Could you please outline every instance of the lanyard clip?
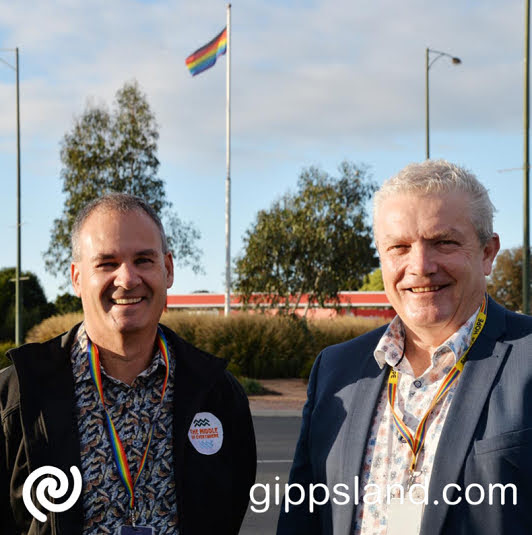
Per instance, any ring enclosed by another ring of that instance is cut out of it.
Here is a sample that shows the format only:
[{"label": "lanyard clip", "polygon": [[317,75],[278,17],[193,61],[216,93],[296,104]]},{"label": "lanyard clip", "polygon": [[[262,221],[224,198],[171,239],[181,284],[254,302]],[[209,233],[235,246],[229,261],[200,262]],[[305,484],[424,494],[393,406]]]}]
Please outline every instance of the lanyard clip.
[{"label": "lanyard clip", "polygon": [[133,528],[137,527],[136,526],[136,512],[135,507],[134,507],[130,509],[130,521]]},{"label": "lanyard clip", "polygon": [[422,472],[420,471],[410,470],[410,473],[407,482],[406,491],[408,492],[413,484],[415,483],[416,478],[420,476]]}]

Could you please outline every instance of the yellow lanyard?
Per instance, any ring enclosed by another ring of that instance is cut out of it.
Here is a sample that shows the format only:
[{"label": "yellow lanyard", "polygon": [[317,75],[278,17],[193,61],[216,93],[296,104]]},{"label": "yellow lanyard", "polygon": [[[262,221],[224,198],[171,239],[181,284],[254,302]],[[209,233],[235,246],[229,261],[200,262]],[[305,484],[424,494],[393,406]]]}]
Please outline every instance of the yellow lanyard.
[{"label": "yellow lanyard", "polygon": [[462,356],[449,372],[437,392],[427,411],[421,420],[417,428],[414,437],[402,420],[396,413],[394,409],[394,405],[399,377],[399,372],[392,368],[388,380],[388,402],[392,413],[395,426],[410,448],[413,454],[412,461],[410,467],[410,479],[409,484],[413,480],[414,472],[419,454],[425,442],[427,427],[427,420],[430,414],[436,405],[448,392],[461,373],[470,350],[480,334],[486,322],[487,316],[487,296],[485,295],[481,306],[476,318],[471,337],[471,341],[467,349]]}]

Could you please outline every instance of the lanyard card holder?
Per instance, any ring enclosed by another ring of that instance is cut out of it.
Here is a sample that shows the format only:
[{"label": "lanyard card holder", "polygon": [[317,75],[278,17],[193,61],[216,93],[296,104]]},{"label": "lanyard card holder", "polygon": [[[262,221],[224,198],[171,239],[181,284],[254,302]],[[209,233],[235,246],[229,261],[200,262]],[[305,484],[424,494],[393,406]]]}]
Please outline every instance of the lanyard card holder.
[{"label": "lanyard card holder", "polygon": [[154,529],[152,527],[146,526],[145,527],[139,526],[134,527],[132,526],[120,526],[117,531],[117,535],[155,535]]}]

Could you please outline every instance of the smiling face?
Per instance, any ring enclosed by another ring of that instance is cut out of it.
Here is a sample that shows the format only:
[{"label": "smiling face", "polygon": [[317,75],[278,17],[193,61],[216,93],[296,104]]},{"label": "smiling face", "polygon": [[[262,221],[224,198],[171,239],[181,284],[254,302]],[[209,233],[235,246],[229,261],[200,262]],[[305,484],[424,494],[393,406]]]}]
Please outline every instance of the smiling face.
[{"label": "smiling face", "polygon": [[458,192],[442,194],[420,195],[404,193],[383,199],[377,213],[375,224],[375,237],[382,267],[383,280],[388,298],[407,328],[419,334],[428,333],[442,342],[459,329],[480,305],[486,288],[485,276],[491,272],[492,263],[499,249],[499,238],[496,234],[482,247],[470,218],[470,208],[468,196]]},{"label": "smiling face", "polygon": [[94,342],[102,345],[109,344],[118,337],[123,338],[134,333],[154,337],[158,322],[165,305],[167,290],[173,283],[173,261],[170,253],[163,254],[161,239],[158,228],[148,215],[139,209],[124,213],[98,207],[84,222],[79,235],[80,259],[71,265],[71,274],[74,290],[82,301],[87,332]]}]

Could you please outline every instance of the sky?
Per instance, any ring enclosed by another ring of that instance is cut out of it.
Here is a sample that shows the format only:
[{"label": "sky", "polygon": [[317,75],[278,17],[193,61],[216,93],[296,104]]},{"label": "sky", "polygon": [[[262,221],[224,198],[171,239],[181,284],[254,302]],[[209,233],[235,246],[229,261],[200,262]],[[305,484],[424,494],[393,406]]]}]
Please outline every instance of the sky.
[{"label": "sky", "polygon": [[[443,2],[376,0],[235,0],[232,4],[232,156],[232,257],[242,253],[243,238],[261,209],[268,209],[282,194],[295,191],[300,170],[313,164],[334,175],[342,159],[366,165],[378,185],[409,163],[425,159],[425,47],[461,58],[459,66],[442,56],[430,69],[431,158],[444,158],[468,168],[486,185],[497,210],[494,225],[504,249],[521,245],[523,238],[523,121],[524,1],[450,0]],[[167,194],[181,219],[193,222],[200,231],[204,274],[196,275],[189,269],[178,269],[170,294],[198,291],[224,292],[225,128],[225,55],[209,70],[193,78],[185,67],[185,57],[214,37],[226,24],[226,3],[219,0],[84,0],[49,0],[45,2],[0,0],[0,49],[20,48],[20,81],[22,217],[22,269],[36,273],[50,301],[65,290],[64,281],[45,272],[42,254],[48,247],[54,219],[61,216],[65,198],[62,192],[60,142],[89,102],[111,106],[116,92],[127,81],[138,80],[159,123],[159,176],[165,181]],[[0,268],[16,265],[16,155],[15,72],[0,61],[0,182],[3,200],[0,215]],[[14,66],[14,52],[0,51],[0,58]]]}]

